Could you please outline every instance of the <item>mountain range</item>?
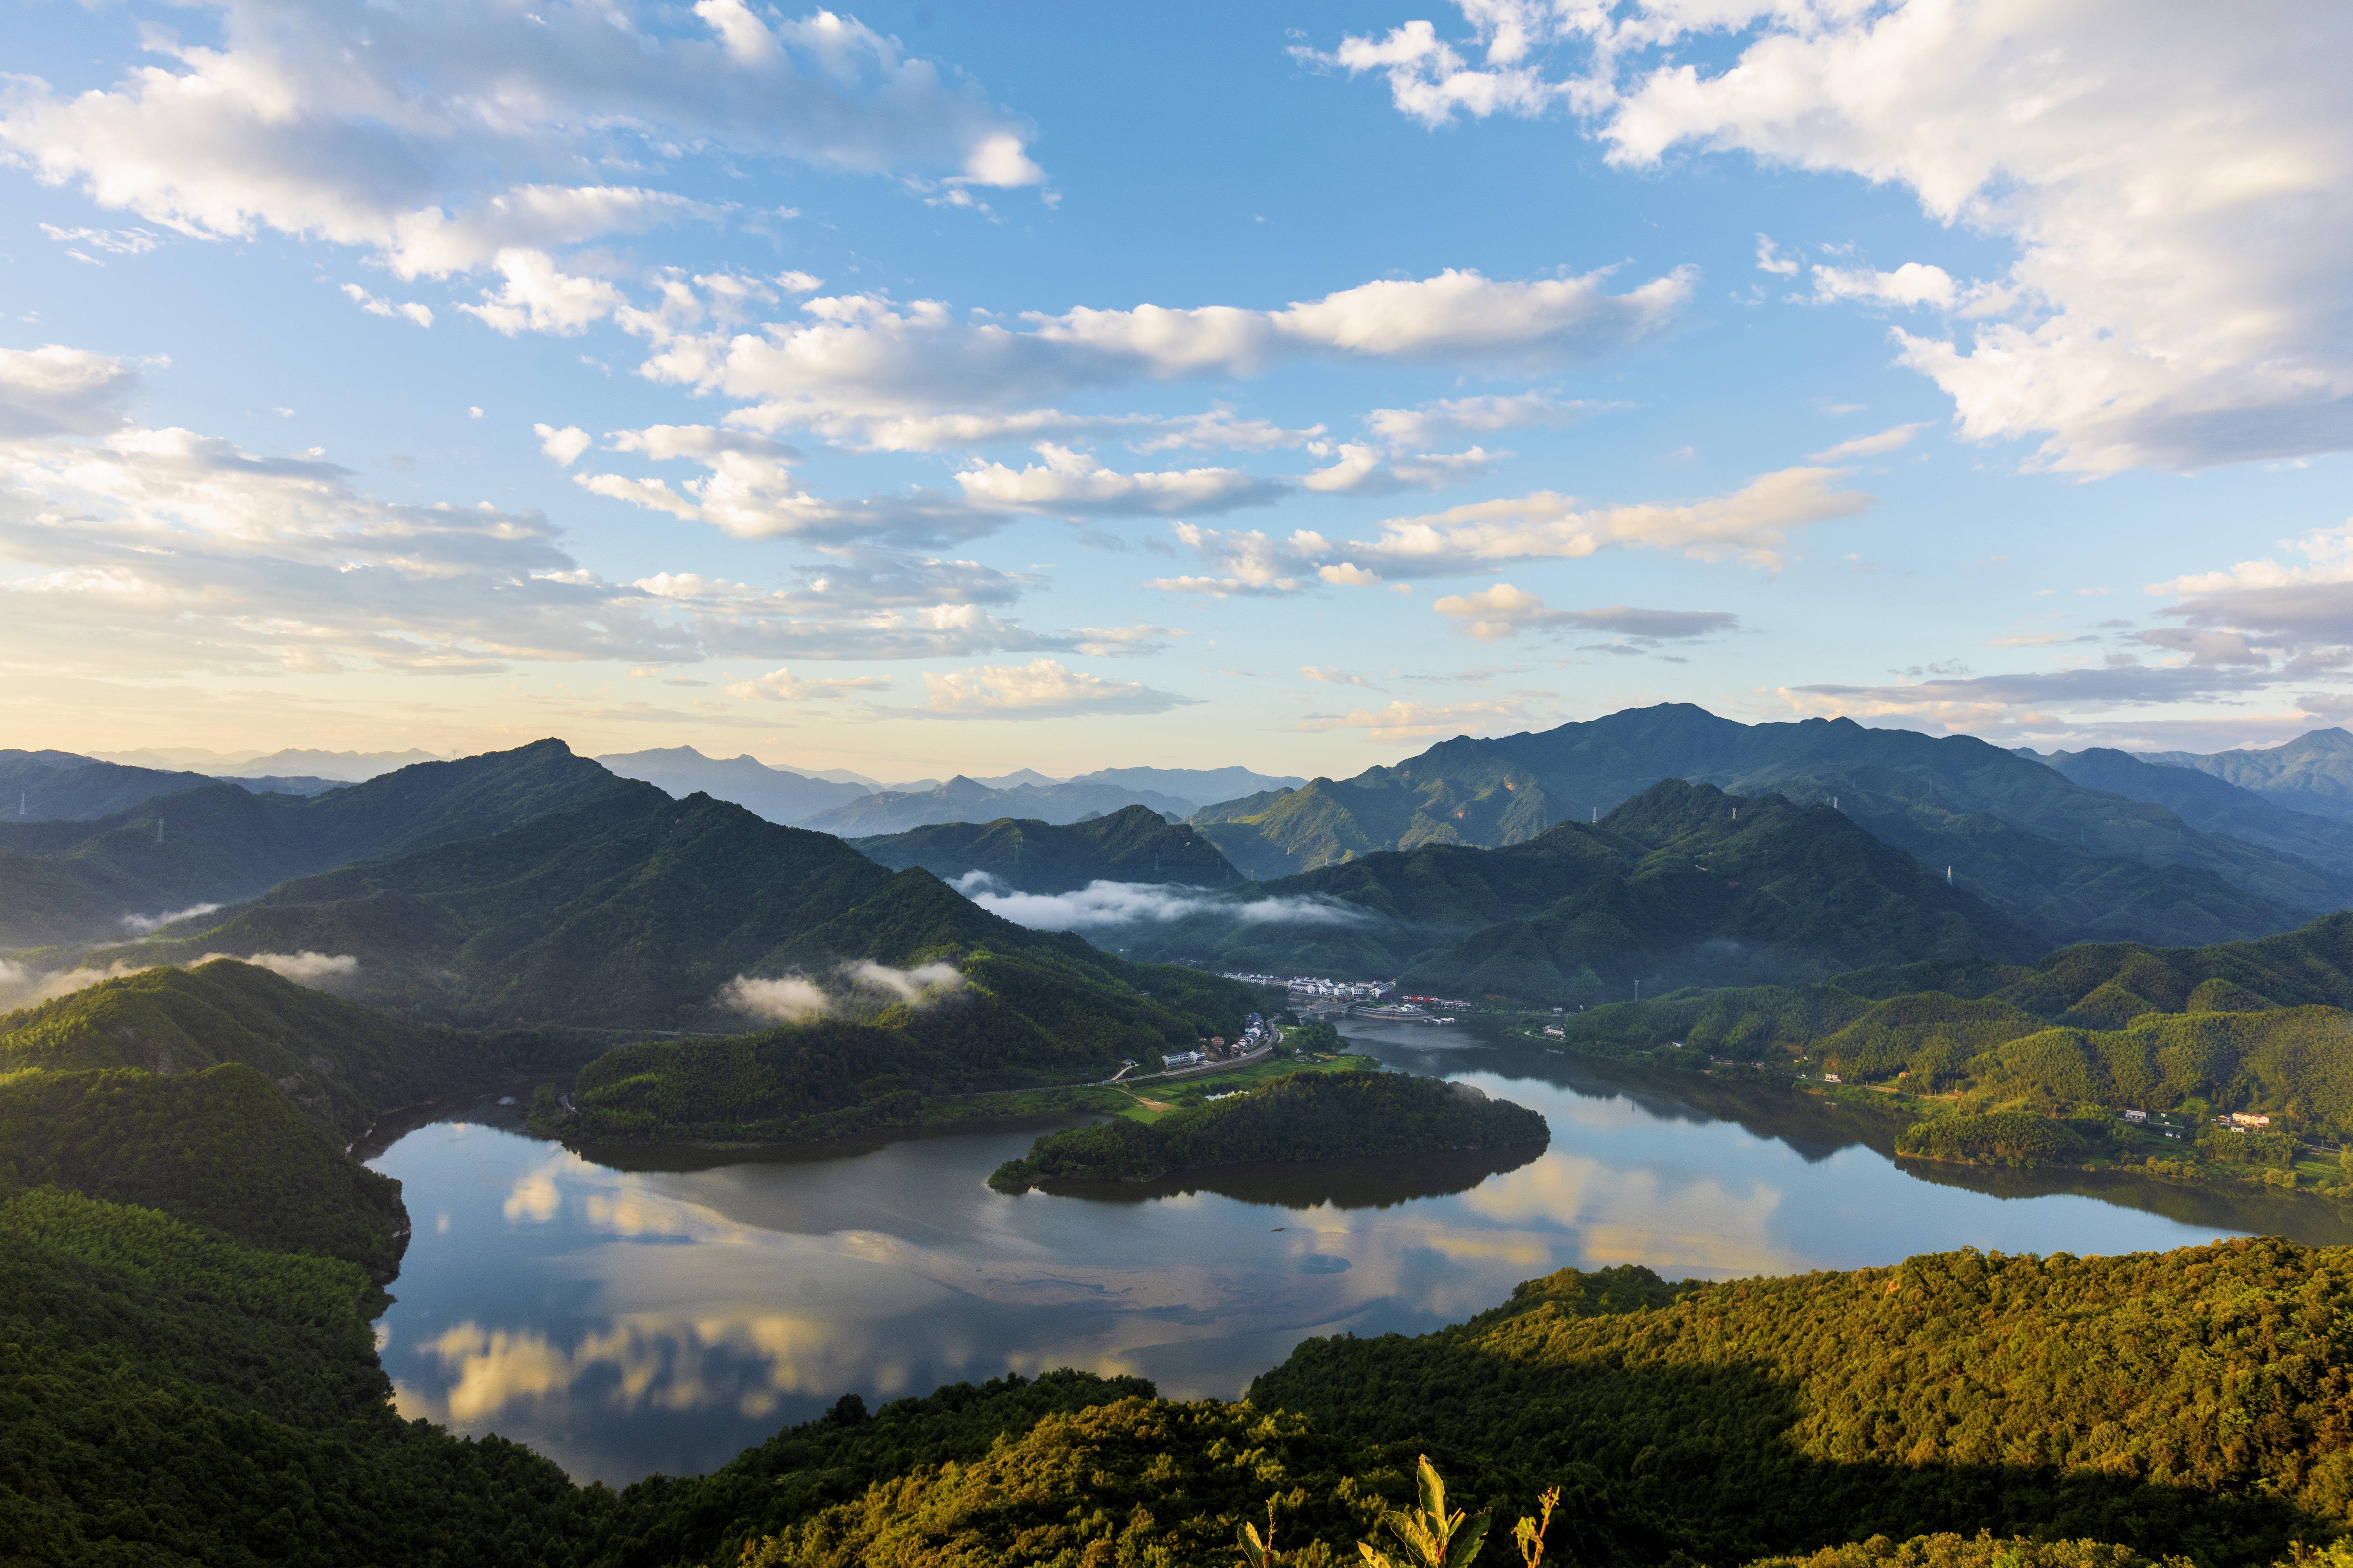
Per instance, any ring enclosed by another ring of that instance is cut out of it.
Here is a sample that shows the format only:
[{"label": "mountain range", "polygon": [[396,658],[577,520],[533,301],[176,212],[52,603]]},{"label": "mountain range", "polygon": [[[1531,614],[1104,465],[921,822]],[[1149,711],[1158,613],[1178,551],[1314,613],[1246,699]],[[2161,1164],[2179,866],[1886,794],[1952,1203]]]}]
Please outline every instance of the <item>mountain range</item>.
[{"label": "mountain range", "polygon": [[[93,966],[186,963],[210,953],[319,953],[351,962],[339,993],[412,1017],[471,1026],[556,1023],[614,1028],[740,1028],[759,1014],[719,1000],[737,978],[828,973],[845,963],[911,965],[978,950],[1090,968],[1127,988],[1164,994],[1190,981],[1165,973],[1152,979],[1067,933],[1034,931],[991,915],[921,868],[892,872],[831,836],[771,824],[742,807],[698,795],[678,802],[648,784],[617,779],[553,741],[470,763],[593,782],[577,804],[551,805],[518,825],[280,882],[258,898],[176,921],[142,941],[93,949],[82,957]],[[338,801],[387,779],[325,798]]]},{"label": "mountain range", "polygon": [[553,740],[512,752],[417,765],[311,798],[252,792],[237,785],[209,781],[90,821],[0,822],[0,945],[27,947],[91,940],[155,924],[168,912],[252,897],[281,882],[345,864],[491,834],[542,813],[632,785]]},{"label": "mountain range", "polygon": [[923,792],[887,791],[869,795],[808,820],[807,826],[849,837],[881,837],[934,824],[987,822],[1001,817],[1016,817],[1061,825],[1140,805],[1172,818],[1182,818],[1196,809],[1196,802],[1157,792],[1082,781],[1041,785],[1025,783],[999,789],[961,775]]},{"label": "mountain range", "polygon": [[1779,796],[1740,798],[1709,786],[1665,781],[1622,804],[1598,824],[1568,822],[1500,849],[1434,843],[1383,852],[1244,889],[1179,921],[1104,933],[1129,953],[1187,958],[1219,969],[1398,976],[1405,990],[1569,1006],[1627,998],[1638,981],[1655,988],[1831,974],[1867,964],[1928,959],[2026,962],[2049,945],[2008,912],[1935,874],[1826,804],[1798,805]]},{"label": "mountain range", "polygon": [[1525,841],[1560,821],[1592,820],[1663,778],[1713,784],[1731,793],[1831,803],[1876,836],[2016,913],[2052,942],[2098,936],[2170,942],[2229,940],[2281,931],[2353,900],[2353,841],[2317,816],[2284,825],[2248,803],[2204,820],[2258,825],[2267,843],[2192,825],[2169,805],[2076,783],[2061,768],[1968,738],[1863,727],[1845,719],[1746,725],[1685,704],[1663,704],[1546,731],[1491,739],[1456,737],[1396,765],[1210,805],[1188,818],[1247,875],[1269,879],[1381,851],[1439,842],[1500,847]]},{"label": "mountain range", "polygon": [[2142,753],[2142,759],[2151,763],[2200,771],[2248,790],[2284,807],[2353,823],[2353,733],[2339,727],[2311,731],[2276,747],[2258,750],[2236,750],[2207,754],[2180,752]]},{"label": "mountain range", "polygon": [[1002,889],[1043,894],[1075,891],[1096,880],[1225,887],[1243,880],[1215,846],[1189,826],[1171,824],[1147,806],[1139,805],[1068,826],[1004,817],[986,824],[951,823],[923,826],[895,835],[851,839],[852,847],[894,870],[917,865],[952,884],[976,874]]}]

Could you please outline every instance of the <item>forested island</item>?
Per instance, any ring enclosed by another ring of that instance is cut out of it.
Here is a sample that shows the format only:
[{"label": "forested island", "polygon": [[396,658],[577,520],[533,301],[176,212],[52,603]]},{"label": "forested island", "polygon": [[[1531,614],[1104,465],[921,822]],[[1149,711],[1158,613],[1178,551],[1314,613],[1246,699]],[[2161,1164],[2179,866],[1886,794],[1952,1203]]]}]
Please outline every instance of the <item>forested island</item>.
[{"label": "forested island", "polygon": [[1510,1101],[1492,1099],[1472,1086],[1398,1073],[1362,1071],[1291,1074],[1217,1100],[1179,1109],[1148,1123],[1122,1117],[1040,1137],[1026,1157],[1004,1163],[989,1178],[990,1186],[1014,1194],[1056,1182],[1152,1182],[1178,1172],[1249,1163],[1308,1161],[1368,1155],[1405,1155],[1544,1145],[1550,1136],[1542,1115]]}]

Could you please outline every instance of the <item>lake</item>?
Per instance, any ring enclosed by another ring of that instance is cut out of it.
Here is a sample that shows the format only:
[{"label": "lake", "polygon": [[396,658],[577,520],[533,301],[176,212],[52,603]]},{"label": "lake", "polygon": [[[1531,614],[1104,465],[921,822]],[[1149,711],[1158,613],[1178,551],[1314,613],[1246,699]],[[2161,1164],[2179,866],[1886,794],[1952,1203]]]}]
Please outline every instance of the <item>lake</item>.
[{"label": "lake", "polygon": [[1516,1282],[1562,1267],[1644,1263],[1671,1279],[1851,1268],[1966,1246],[2015,1252],[2119,1253],[2266,1231],[2327,1245],[2353,1239],[2336,1205],[2281,1194],[2210,1193],[2125,1177],[1897,1165],[1883,1127],[1786,1088],[1586,1062],[1487,1032],[1473,1019],[1453,1029],[1351,1022],[1347,1037],[1388,1066],[1463,1080],[1542,1111],[1553,1136],[1542,1156],[1343,1163],[1085,1197],[993,1193],[985,1177],[1035,1140],[1039,1127],[970,1131],[785,1157],[671,1160],[698,1169],[620,1169],[522,1134],[519,1108],[482,1105],[405,1132],[369,1164],[401,1180],[416,1232],[378,1334],[403,1413],[529,1443],[585,1481],[702,1472],[854,1390],[871,1405],[952,1382],[1069,1366],[1150,1377],[1170,1397],[1232,1396],[1309,1335],[1425,1331],[1498,1303]]}]

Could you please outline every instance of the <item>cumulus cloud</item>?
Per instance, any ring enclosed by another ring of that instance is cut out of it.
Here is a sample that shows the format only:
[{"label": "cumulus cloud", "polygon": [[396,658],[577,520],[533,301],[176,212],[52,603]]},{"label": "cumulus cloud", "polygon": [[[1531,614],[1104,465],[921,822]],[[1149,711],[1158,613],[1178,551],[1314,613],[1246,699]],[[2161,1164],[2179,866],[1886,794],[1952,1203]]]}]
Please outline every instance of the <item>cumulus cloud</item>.
[{"label": "cumulus cloud", "polygon": [[342,292],[368,313],[388,318],[397,315],[419,326],[429,328],[434,322],[434,314],[430,308],[419,302],[398,302],[372,294],[360,285],[348,283],[342,286]]},{"label": "cumulus cloud", "polygon": [[845,501],[817,497],[803,488],[792,471],[800,456],[796,448],[761,435],[708,426],[659,426],[641,430],[609,432],[605,448],[659,462],[683,460],[702,465],[708,472],[672,489],[667,479],[596,471],[576,473],[574,482],[596,494],[691,521],[706,522],[739,539],[789,538],[821,546],[863,542],[917,546],[969,539],[993,531],[1008,521],[1004,513],[976,507],[960,499],[921,489]]},{"label": "cumulus cloud", "polygon": [[[668,572],[617,584],[580,567],[544,516],[487,506],[391,504],[359,490],[350,471],[316,452],[275,458],[189,430],[117,427],[94,441],[60,437],[0,437],[0,638],[19,668],[53,675],[326,674],[354,668],[428,673],[491,672],[522,661],[616,659],[649,664],[736,656],[777,660],[945,658],[1068,652],[1100,637],[1035,632],[997,612],[1019,599],[1035,580],[970,563],[837,542],[826,563],[764,589]],[[699,509],[733,506],[729,462],[784,463],[787,450],[751,435],[682,426],[628,433],[644,451],[692,457],[712,468],[712,482],[683,499]],[[58,371],[66,393],[26,402],[39,424],[96,418],[121,392],[113,362],[63,353],[43,357],[18,387]],[[540,438],[560,454],[571,438],[550,426]]]},{"label": "cumulus cloud", "polygon": [[1047,442],[1036,447],[1045,463],[1015,469],[1000,463],[974,463],[955,475],[966,500],[980,507],[1079,519],[1185,513],[1213,514],[1278,500],[1288,487],[1234,468],[1210,468],[1165,472],[1119,472],[1100,465],[1090,456]]},{"label": "cumulus cloud", "polygon": [[1705,637],[1734,628],[1738,617],[1729,612],[1641,609],[1621,605],[1589,610],[1563,610],[1547,607],[1539,595],[1499,582],[1479,594],[1443,596],[1433,603],[1433,610],[1456,623],[1457,629],[1482,641],[1507,638],[1530,628],[1612,634],[1643,646]]},{"label": "cumulus cloud", "polygon": [[820,9],[795,21],[758,14],[738,0],[702,0],[689,12],[637,0],[491,7],[438,0],[370,14],[364,47],[354,47],[346,18],[293,0],[215,0],[222,46],[185,45],[159,27],[144,34],[156,60],[102,89],[71,94],[19,76],[0,102],[0,142],[50,184],[78,184],[97,203],[195,237],[244,237],[264,227],[377,250],[403,278],[470,269],[510,251],[541,251],[709,210],[672,193],[633,186],[547,184],[540,170],[640,165],[691,152],[728,158],[778,157],[840,170],[993,186],[1035,185],[1045,176],[1026,153],[1027,129],[976,91],[854,20]]},{"label": "cumulus cloud", "polygon": [[[1769,162],[1907,186],[1929,216],[2009,240],[2016,257],[2004,277],[1965,283],[1927,264],[1818,271],[1818,293],[1978,315],[1969,329],[1894,332],[1903,359],[1953,397],[1963,432],[1975,439],[2039,439],[2038,464],[2093,475],[2141,465],[2179,468],[2343,449],[2353,443],[2353,343],[2341,329],[2353,292],[2339,259],[2353,240],[2353,210],[2336,197],[2353,173],[2353,110],[2335,68],[2353,47],[2353,12],[2280,2],[2225,9],[2178,0],[2157,3],[1908,0],[1866,7],[1832,0],[1743,0],[1710,6],[1644,0],[1620,6],[1537,6],[1469,0],[1461,6],[1472,37],[1458,48],[1424,23],[1345,42],[1316,57],[1341,69],[1384,74],[1399,110],[1431,125],[1462,115],[1539,114],[1559,104],[1584,117],[1620,165],[1652,168],[1678,148],[1746,152]],[[1737,51],[1713,70],[1674,57],[1721,44]],[[1576,60],[1548,73],[1544,50],[1559,45]]]},{"label": "cumulus cloud", "polygon": [[1058,660],[1042,657],[1025,665],[980,666],[946,673],[923,672],[931,716],[946,718],[1031,719],[1098,714],[1149,714],[1195,700],[1134,682],[1116,682],[1066,668]]},{"label": "cumulus cloud", "polygon": [[1126,883],[1098,879],[1077,892],[1049,895],[1016,891],[988,873],[975,870],[952,884],[983,908],[1018,924],[1037,930],[1078,931],[1173,921],[1204,915],[1244,924],[1361,925],[1373,919],[1365,910],[1330,898],[1291,896],[1238,900],[1188,885]]},{"label": "cumulus cloud", "polygon": [[1318,493],[1365,496],[1389,494],[1409,489],[1433,489],[1486,475],[1506,453],[1493,453],[1475,446],[1459,453],[1423,453],[1396,457],[1369,443],[1315,443],[1309,450],[1335,459],[1330,466],[1301,477],[1301,487]]}]

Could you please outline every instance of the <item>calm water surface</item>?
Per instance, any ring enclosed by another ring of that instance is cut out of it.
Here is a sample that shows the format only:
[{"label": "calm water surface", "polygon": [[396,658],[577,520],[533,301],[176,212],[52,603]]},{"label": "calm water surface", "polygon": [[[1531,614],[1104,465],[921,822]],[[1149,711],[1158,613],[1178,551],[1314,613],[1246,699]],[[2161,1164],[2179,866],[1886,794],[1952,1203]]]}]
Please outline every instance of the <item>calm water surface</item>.
[{"label": "calm water surface", "polygon": [[2005,1251],[2116,1253],[2265,1231],[2327,1244],[2353,1240],[2334,1205],[2306,1199],[2222,1196],[2123,1178],[1940,1170],[1893,1163],[1884,1131],[1786,1089],[1616,1072],[1478,1032],[1355,1023],[1349,1038],[1391,1066],[1462,1079],[1543,1111],[1553,1141],[1541,1157],[1350,1163],[1091,1197],[992,1193],[984,1178],[1036,1138],[1036,1127],[920,1139],[814,1158],[752,1160],[694,1170],[620,1170],[499,1126],[517,1114],[487,1108],[410,1131],[370,1163],[402,1181],[416,1232],[378,1335],[405,1413],[531,1443],[584,1480],[701,1472],[853,1390],[873,1403],[954,1381],[1071,1366],[1152,1377],[1169,1396],[1233,1395],[1308,1335],[1423,1331],[1497,1303],[1516,1281],[1559,1268],[1641,1262],[1673,1279],[1849,1268],[1966,1245]]}]

